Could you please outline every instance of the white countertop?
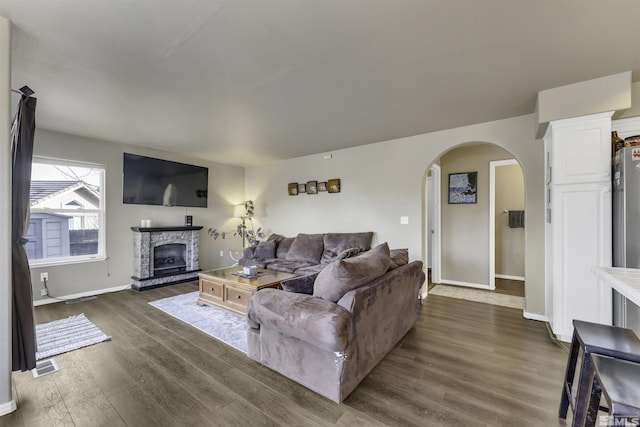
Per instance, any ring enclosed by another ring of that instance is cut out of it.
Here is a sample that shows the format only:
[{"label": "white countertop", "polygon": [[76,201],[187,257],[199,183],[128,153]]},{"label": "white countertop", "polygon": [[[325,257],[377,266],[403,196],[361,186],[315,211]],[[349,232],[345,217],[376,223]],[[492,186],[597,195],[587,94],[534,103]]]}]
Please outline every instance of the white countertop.
[{"label": "white countertop", "polygon": [[600,279],[604,281],[614,289],[636,305],[640,306],[640,269],[612,267],[592,267],[592,272]]}]

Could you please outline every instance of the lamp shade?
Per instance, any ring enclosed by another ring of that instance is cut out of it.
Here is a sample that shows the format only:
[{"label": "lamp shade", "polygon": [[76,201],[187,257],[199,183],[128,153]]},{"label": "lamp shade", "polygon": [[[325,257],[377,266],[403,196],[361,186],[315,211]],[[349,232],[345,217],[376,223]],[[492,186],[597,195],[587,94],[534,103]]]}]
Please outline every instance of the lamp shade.
[{"label": "lamp shade", "polygon": [[246,216],[246,211],[245,206],[243,203],[242,205],[238,205],[234,206],[233,217],[237,218],[241,218]]}]

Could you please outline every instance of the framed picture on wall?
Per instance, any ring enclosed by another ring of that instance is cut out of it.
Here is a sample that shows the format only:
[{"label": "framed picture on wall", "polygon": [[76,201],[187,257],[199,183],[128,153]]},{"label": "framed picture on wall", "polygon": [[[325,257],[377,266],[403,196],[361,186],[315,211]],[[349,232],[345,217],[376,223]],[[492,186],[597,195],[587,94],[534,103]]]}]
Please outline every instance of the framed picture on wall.
[{"label": "framed picture on wall", "polygon": [[339,193],[340,191],[340,179],[331,179],[327,181],[327,185],[328,193]]},{"label": "framed picture on wall", "polygon": [[463,173],[453,173],[449,174],[448,189],[448,204],[473,204],[477,203],[477,172],[465,172]]},{"label": "framed picture on wall", "polygon": [[317,194],[318,192],[317,185],[317,181],[308,181],[306,185],[306,188],[307,194]]}]

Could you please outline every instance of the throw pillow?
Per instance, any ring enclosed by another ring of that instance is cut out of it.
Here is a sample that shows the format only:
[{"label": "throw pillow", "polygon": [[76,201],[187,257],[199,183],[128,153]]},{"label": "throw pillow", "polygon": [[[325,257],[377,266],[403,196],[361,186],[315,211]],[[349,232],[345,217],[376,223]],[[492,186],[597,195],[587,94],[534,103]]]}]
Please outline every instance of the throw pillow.
[{"label": "throw pillow", "polygon": [[274,233],[268,237],[266,241],[274,241],[278,242],[282,241],[285,237],[281,235]]},{"label": "throw pillow", "polygon": [[281,282],[281,286],[284,291],[311,295],[313,294],[314,284],[316,278],[319,273],[315,273],[310,275],[292,278]]},{"label": "throw pillow", "polygon": [[340,260],[353,257],[357,255],[361,252],[361,249],[356,247],[357,248],[350,248],[343,251],[338,254],[336,258],[338,260]]},{"label": "throw pillow", "polygon": [[391,257],[390,263],[389,270],[392,270],[408,263],[408,249],[395,249],[390,251],[390,259]]},{"label": "throw pillow", "polygon": [[324,249],[320,263],[325,264],[335,261],[338,254],[347,249],[352,248],[360,248],[361,251],[365,251],[370,249],[373,236],[373,232],[358,232],[354,233],[326,233],[323,237]]},{"label": "throw pillow", "polygon": [[286,238],[282,239],[278,245],[276,252],[276,256],[277,258],[286,259],[286,256],[295,238],[291,237],[292,238]]},{"label": "throw pillow", "polygon": [[243,258],[254,258],[254,255],[256,247],[255,246],[252,246],[245,248],[243,252]]},{"label": "throw pillow", "polygon": [[319,264],[322,253],[324,248],[323,243],[323,234],[303,234],[301,233],[297,235],[287,253],[286,260],[293,261],[306,261],[315,264]]},{"label": "throw pillow", "polygon": [[388,269],[390,261],[390,252],[386,242],[356,257],[334,261],[319,273],[315,281],[313,295],[320,298],[331,301],[336,302],[345,294],[349,291],[359,287],[385,274]]},{"label": "throw pillow", "polygon": [[254,256],[259,259],[271,259],[275,258],[277,242],[275,239],[270,241],[260,242],[255,249]]}]

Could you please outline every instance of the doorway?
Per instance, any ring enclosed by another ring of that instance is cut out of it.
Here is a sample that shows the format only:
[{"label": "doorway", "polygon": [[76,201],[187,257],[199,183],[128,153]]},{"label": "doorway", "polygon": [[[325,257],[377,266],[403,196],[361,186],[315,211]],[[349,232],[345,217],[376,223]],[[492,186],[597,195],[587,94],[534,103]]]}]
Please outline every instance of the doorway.
[{"label": "doorway", "polygon": [[[494,144],[481,142],[469,142],[452,148],[438,156],[428,167],[425,174],[424,215],[424,262],[426,267],[430,269],[433,284],[451,285],[457,287],[496,290],[496,278],[500,282],[513,279],[524,280],[524,272],[503,271],[500,262],[503,258],[496,258],[496,230],[495,223],[496,215],[500,214],[503,222],[508,220],[509,210],[524,210],[524,206],[511,205],[497,209],[495,203],[495,184],[500,178],[496,171],[510,167],[517,169],[521,177],[518,191],[524,204],[524,186],[523,173],[519,164],[508,151]],[[470,203],[450,202],[448,195],[450,185],[448,177],[466,172],[477,172],[477,199]],[[522,258],[521,264],[524,269],[524,237],[518,253]],[[518,230],[524,236],[524,228]],[[423,295],[428,294],[424,288]]]},{"label": "doorway", "polygon": [[427,268],[429,280],[423,290],[422,295],[425,298],[428,294],[429,282],[436,284],[441,282],[441,222],[440,215],[441,209],[440,205],[441,201],[441,170],[439,165],[434,164],[430,167],[425,188],[426,192],[425,197],[426,203],[425,218],[425,229],[426,255],[425,263]]},{"label": "doorway", "polygon": [[517,283],[521,281],[524,285],[525,248],[524,217],[525,209],[524,182],[522,170],[518,162],[514,159],[491,161],[489,165],[490,178],[489,187],[490,192],[489,199],[489,290],[496,290],[496,278]]}]

